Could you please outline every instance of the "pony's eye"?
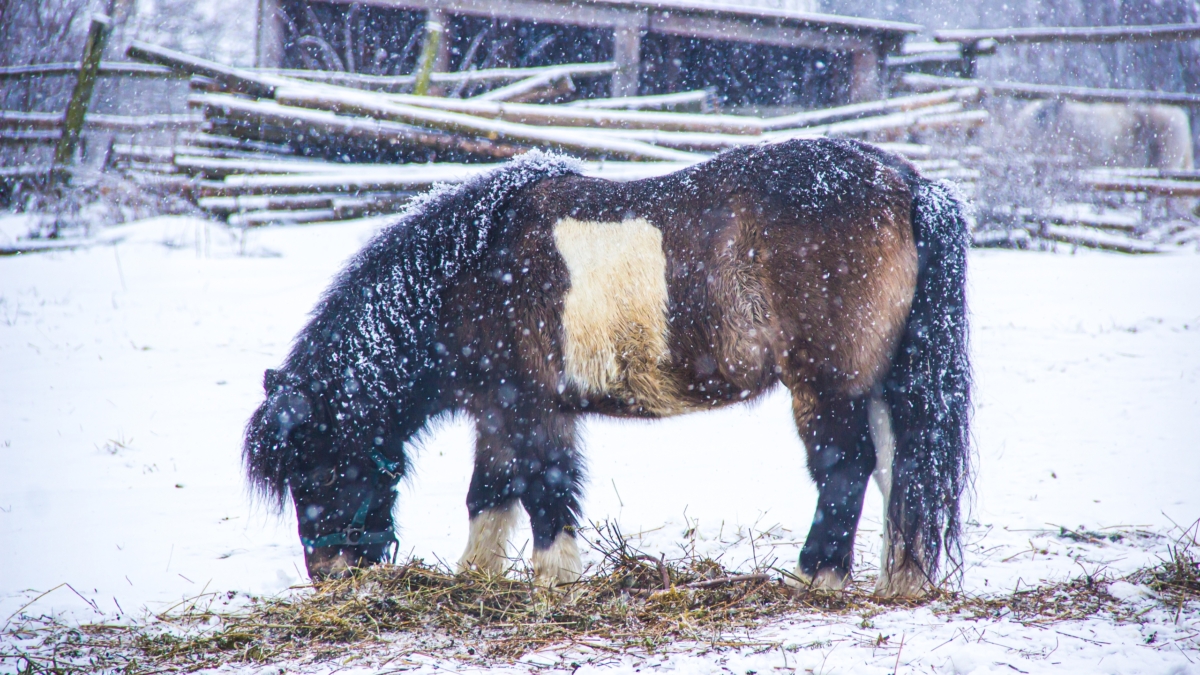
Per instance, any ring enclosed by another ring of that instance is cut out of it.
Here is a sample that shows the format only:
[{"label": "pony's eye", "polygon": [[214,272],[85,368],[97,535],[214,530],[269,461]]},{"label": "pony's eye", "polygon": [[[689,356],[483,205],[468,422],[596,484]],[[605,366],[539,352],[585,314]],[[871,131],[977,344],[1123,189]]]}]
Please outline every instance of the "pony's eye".
[{"label": "pony's eye", "polygon": [[337,473],[336,469],[330,468],[328,477],[325,482],[321,485],[326,487],[332,485],[336,481],[337,477]]}]

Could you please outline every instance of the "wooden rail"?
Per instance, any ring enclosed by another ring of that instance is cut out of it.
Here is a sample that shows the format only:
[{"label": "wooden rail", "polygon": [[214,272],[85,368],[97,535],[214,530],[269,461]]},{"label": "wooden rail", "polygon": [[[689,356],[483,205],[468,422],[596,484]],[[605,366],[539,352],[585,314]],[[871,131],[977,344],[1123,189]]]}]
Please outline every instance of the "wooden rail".
[{"label": "wooden rail", "polygon": [[952,87],[975,87],[987,94],[1024,98],[1056,98],[1084,102],[1141,103],[1157,103],[1181,105],[1200,105],[1200,94],[1101,88],[993,81],[980,79],[944,77],[919,74],[905,74],[902,79],[905,85],[918,90]]},{"label": "wooden rail", "polygon": [[934,31],[934,39],[940,42],[976,43],[985,40],[993,40],[999,44],[1056,42],[1105,43],[1154,42],[1190,40],[1200,38],[1200,23],[1131,26],[1075,27],[1017,27],[1011,28]]}]

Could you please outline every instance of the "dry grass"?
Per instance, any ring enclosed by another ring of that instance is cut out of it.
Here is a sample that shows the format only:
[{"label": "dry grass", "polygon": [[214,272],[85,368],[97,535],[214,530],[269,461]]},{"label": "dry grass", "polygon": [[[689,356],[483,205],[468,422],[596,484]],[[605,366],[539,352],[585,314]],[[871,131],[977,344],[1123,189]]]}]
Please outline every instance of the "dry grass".
[{"label": "dry grass", "polygon": [[[650,557],[632,546],[614,526],[604,525],[592,532],[591,542],[602,562],[566,593],[539,591],[526,574],[514,577],[463,576],[416,560],[400,565],[379,566],[281,598],[254,599],[239,609],[228,609],[233,594],[205,595],[141,623],[68,626],[44,616],[4,628],[3,662],[29,673],[140,673],[185,672],[231,664],[344,662],[348,656],[394,667],[417,655],[454,659],[482,665],[511,662],[528,653],[551,648],[575,648],[603,654],[649,653],[682,645],[692,648],[752,647],[747,631],[775,617],[850,614],[872,615],[913,604],[874,598],[866,581],[840,593],[797,592],[782,583],[781,571],[764,569],[737,575],[710,559],[688,554],[676,561]],[[1112,580],[1087,577],[998,596],[972,597],[946,592],[924,601],[939,614],[986,620],[1002,618],[1029,624],[1044,624],[1105,614],[1119,621],[1132,619],[1132,606],[1122,604],[1105,590]],[[1170,606],[1200,599],[1200,570],[1190,547],[1179,546],[1171,560],[1128,578],[1151,587]]]}]

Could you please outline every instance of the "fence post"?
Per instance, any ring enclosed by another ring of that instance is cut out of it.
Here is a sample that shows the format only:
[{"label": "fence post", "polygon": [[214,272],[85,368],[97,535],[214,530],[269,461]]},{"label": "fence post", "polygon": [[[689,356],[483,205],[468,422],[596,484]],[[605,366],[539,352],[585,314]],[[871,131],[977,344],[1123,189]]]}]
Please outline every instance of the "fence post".
[{"label": "fence post", "polygon": [[108,16],[101,14],[94,14],[91,19],[91,23],[81,62],[78,78],[64,116],[62,135],[57,145],[54,160],[54,167],[58,169],[70,164],[73,160],[97,78],[102,54],[111,28],[111,21]]},{"label": "fence post", "polygon": [[444,29],[443,23],[431,20],[426,22],[424,41],[415,73],[415,82],[413,94],[418,95],[425,95],[428,91],[432,73],[436,64],[439,47]]}]

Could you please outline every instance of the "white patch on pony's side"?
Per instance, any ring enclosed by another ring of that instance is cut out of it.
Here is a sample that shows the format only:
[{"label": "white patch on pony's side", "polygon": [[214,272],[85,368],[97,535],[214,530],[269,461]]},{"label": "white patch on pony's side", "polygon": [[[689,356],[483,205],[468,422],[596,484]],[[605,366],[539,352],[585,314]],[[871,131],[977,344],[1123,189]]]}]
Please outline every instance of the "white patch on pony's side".
[{"label": "white patch on pony's side", "polygon": [[468,544],[458,564],[458,572],[473,570],[496,575],[500,575],[507,571],[510,561],[507,555],[508,544],[519,518],[521,505],[517,500],[509,506],[484,511],[471,519]]},{"label": "white patch on pony's side", "polygon": [[543,550],[535,549],[530,560],[533,566],[535,583],[540,586],[549,588],[576,582],[582,576],[583,565],[575,535],[565,532],[560,532],[550,546]]},{"label": "white patch on pony's side", "polygon": [[599,222],[562,218],[553,228],[556,246],[570,274],[570,285],[563,304],[564,364],[566,380],[582,393],[613,396],[660,414],[681,412],[675,385],[663,369],[670,361],[668,340],[666,263],[661,231],[643,217],[617,222]]}]

